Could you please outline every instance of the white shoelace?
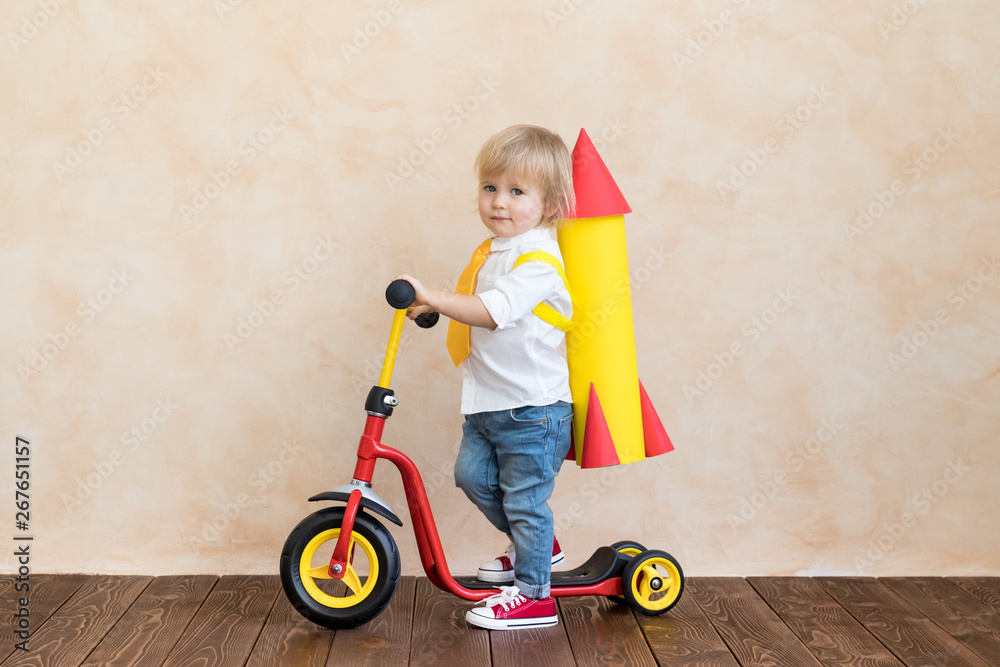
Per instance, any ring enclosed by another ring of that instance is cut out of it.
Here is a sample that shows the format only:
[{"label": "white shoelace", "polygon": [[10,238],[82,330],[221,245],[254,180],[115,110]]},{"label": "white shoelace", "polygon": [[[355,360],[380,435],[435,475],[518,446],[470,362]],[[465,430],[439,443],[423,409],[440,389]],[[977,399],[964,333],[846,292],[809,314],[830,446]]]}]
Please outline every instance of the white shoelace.
[{"label": "white shoelace", "polygon": [[506,612],[510,607],[508,605],[515,607],[526,601],[525,597],[519,594],[519,590],[517,586],[501,587],[501,593],[497,595],[488,598],[484,600],[485,606],[490,607],[500,604]]}]

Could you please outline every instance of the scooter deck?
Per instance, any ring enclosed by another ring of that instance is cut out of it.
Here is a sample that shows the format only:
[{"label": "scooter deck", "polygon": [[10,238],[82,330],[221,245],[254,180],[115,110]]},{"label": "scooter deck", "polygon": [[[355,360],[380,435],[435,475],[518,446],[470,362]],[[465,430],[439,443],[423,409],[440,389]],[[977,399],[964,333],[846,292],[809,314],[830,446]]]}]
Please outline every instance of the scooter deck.
[{"label": "scooter deck", "polygon": [[[621,577],[631,557],[616,551],[610,547],[605,546],[597,549],[594,553],[583,565],[571,570],[551,573],[551,584],[552,588],[575,586],[582,586],[596,584],[614,577]],[[475,576],[467,577],[456,577],[457,582],[468,589],[477,590],[497,588],[497,583],[479,581]]]}]

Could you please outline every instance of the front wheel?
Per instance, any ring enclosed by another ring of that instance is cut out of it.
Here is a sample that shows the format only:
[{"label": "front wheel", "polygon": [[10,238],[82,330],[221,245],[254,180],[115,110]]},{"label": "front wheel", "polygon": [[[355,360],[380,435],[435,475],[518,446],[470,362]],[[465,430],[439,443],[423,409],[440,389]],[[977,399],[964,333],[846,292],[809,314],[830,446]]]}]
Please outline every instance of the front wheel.
[{"label": "front wheel", "polygon": [[371,620],[385,609],[395,592],[400,575],[400,559],[394,540],[381,523],[360,511],[356,516],[350,543],[350,563],[342,580],[334,579],[328,572],[330,560],[340,534],[344,508],[336,507],[318,511],[302,520],[287,538],[280,558],[280,574],[284,591],[295,609],[312,622],[333,629],[352,628]]},{"label": "front wheel", "polygon": [[626,567],[622,576],[623,596],[630,606],[646,615],[657,615],[665,612],[677,604],[683,591],[684,581],[683,572],[678,562],[668,553],[656,550],[646,550],[634,556]]}]

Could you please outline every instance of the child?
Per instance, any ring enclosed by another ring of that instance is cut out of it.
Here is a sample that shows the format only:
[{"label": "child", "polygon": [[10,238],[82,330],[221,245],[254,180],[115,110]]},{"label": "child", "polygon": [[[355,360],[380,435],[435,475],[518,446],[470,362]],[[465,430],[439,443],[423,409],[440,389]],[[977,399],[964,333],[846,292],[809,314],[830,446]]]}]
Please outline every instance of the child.
[{"label": "child", "polygon": [[425,288],[418,280],[403,274],[417,292],[410,319],[434,310],[451,318],[448,336],[449,353],[462,371],[463,440],[455,465],[455,482],[492,523],[513,541],[506,554],[478,569],[480,580],[514,583],[466,614],[469,623],[494,630],[551,626],[559,620],[550,590],[551,566],[564,558],[553,535],[553,514],[547,503],[554,489],[554,480],[570,447],[572,412],[566,359],[558,352],[573,311],[558,246],[550,234],[558,221],[570,216],[575,204],[570,154],[559,135],[539,127],[520,125],[498,132],[483,145],[474,164],[480,181],[478,213],[493,237],[480,246],[461,278],[455,294]]}]

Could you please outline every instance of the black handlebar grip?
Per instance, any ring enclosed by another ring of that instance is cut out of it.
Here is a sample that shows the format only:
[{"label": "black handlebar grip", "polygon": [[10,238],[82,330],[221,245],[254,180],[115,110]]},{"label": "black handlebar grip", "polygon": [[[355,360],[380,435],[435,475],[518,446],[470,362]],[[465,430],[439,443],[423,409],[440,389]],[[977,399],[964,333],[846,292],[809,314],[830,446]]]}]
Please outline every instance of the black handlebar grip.
[{"label": "black handlebar grip", "polygon": [[429,312],[418,315],[414,322],[421,328],[431,328],[439,321],[439,313],[435,312]]},{"label": "black handlebar grip", "polygon": [[412,285],[406,280],[399,279],[391,282],[387,288],[385,294],[388,304],[395,309],[403,309],[409,307],[415,299],[415,291]]}]

